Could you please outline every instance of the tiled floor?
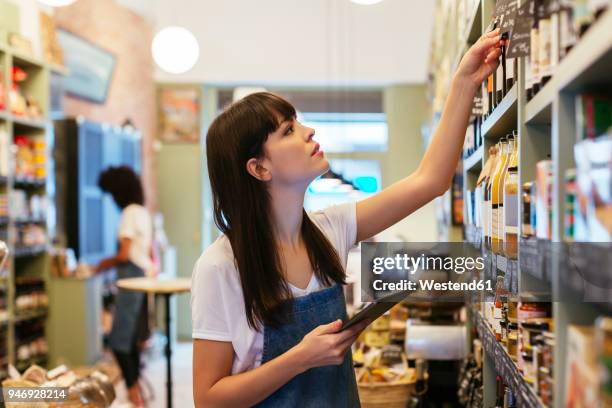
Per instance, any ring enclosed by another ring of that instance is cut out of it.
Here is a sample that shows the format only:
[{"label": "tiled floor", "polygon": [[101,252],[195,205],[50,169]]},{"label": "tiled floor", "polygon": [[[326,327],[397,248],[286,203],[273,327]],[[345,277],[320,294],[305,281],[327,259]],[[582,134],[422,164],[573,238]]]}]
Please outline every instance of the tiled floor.
[{"label": "tiled floor", "polygon": [[[192,346],[191,342],[185,343],[177,343],[173,348],[172,364],[173,382],[173,407],[180,408],[190,408],[194,407],[192,395]],[[166,359],[162,356],[152,361],[148,361],[143,375],[150,384],[155,394],[155,398],[147,406],[147,408],[162,408],[166,407]],[[117,397],[111,408],[126,408],[129,406],[124,383],[122,382],[116,387]]]}]

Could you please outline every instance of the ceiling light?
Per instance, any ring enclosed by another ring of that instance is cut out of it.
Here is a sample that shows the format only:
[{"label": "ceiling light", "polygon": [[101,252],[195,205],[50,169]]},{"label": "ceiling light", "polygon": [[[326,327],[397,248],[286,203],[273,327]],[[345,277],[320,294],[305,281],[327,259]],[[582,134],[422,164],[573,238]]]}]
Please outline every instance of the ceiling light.
[{"label": "ceiling light", "polygon": [[56,7],[60,7],[67,6],[75,2],[77,0],[37,0],[41,3],[49,6]]},{"label": "ceiling light", "polygon": [[361,5],[373,5],[381,2],[384,0],[351,0],[351,2]]},{"label": "ceiling light", "polygon": [[184,27],[176,26],[171,26],[161,29],[155,36],[152,43],[152,55],[157,65],[163,70],[173,74],[181,74],[186,72],[193,68],[199,57],[199,45],[197,40],[193,34]]}]

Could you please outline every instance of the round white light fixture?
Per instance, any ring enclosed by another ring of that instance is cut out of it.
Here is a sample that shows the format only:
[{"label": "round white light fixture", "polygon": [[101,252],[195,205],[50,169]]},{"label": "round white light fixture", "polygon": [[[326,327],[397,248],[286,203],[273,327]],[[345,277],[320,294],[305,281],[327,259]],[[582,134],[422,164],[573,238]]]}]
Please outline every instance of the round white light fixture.
[{"label": "round white light fixture", "polygon": [[77,0],[37,0],[41,3],[49,6],[56,7],[60,7],[67,6],[75,2]]},{"label": "round white light fixture", "polygon": [[381,2],[384,0],[351,0],[351,2],[361,5],[373,5]]},{"label": "round white light fixture", "polygon": [[157,65],[163,70],[173,74],[181,74],[186,72],[193,68],[199,57],[199,45],[197,40],[193,34],[184,27],[176,26],[169,26],[160,30],[155,36],[152,43],[152,55]]}]

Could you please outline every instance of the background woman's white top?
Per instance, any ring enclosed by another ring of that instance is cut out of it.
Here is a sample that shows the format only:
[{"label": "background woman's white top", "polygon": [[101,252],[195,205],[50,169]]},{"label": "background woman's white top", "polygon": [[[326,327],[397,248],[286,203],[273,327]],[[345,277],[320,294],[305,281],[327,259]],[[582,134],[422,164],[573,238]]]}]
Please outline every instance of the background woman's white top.
[{"label": "background woman's white top", "polygon": [[[263,348],[263,333],[250,328],[247,321],[239,274],[234,264],[233,253],[228,239],[223,235],[206,249],[196,263],[193,271],[191,299],[193,338],[231,342],[235,352],[232,370],[232,374],[243,372],[256,367],[261,363]],[[310,218],[321,230],[338,253],[342,267],[345,269],[349,250],[356,242],[356,209],[355,202],[331,207],[321,211],[309,214]],[[314,274],[307,288],[303,290],[290,285],[294,297],[303,296],[320,289],[320,284]]]},{"label": "background woman's white top", "polygon": [[129,256],[129,260],[141,268],[147,273],[152,269],[153,265],[151,258],[151,248],[153,233],[152,219],[147,209],[141,205],[135,204],[131,204],[124,208],[121,214],[118,235],[120,239],[127,238],[131,240]]}]

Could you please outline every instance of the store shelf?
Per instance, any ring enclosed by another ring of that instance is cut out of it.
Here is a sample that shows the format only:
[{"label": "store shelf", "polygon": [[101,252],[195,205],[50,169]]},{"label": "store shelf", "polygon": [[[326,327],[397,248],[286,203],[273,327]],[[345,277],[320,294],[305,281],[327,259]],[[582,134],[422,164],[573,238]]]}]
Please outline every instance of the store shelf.
[{"label": "store shelf", "polygon": [[37,178],[29,177],[15,177],[14,182],[15,187],[22,188],[40,188],[44,187],[46,183],[46,179]]},{"label": "store shelf", "polygon": [[20,258],[35,257],[41,255],[47,251],[47,245],[35,245],[37,246],[21,247],[15,247],[14,258]]},{"label": "store shelf", "polygon": [[[29,218],[25,219],[18,219],[13,222],[17,225],[39,224],[43,224],[46,223],[46,219],[36,218]],[[0,224],[2,223],[0,217]]]},{"label": "store shelf", "polygon": [[544,282],[550,283],[552,278],[551,259],[551,253],[550,242],[545,240],[529,237],[531,238],[521,238],[519,245],[519,263],[521,271],[524,272],[537,279]]},{"label": "store shelf", "polygon": [[21,67],[30,68],[43,68],[47,65],[42,61],[35,57],[19,52],[15,50],[11,50],[10,52],[13,58],[13,64]]},{"label": "store shelf", "polygon": [[574,92],[585,90],[595,90],[602,85],[612,85],[612,76],[609,69],[612,65],[612,37],[609,32],[612,25],[612,7],[585,33],[578,43],[560,63],[556,68],[551,79],[526,106],[526,123],[531,124],[550,123],[550,109],[553,101],[559,92],[569,91]]},{"label": "store shelf", "polygon": [[538,125],[543,124],[550,125],[551,121],[552,102],[552,98],[548,96],[548,91],[537,93],[533,99],[527,103],[525,110],[526,119],[525,120],[526,124],[533,125]]},{"label": "store shelf", "polygon": [[480,146],[474,153],[465,159],[464,158],[463,164],[464,170],[469,171],[480,171],[482,167],[482,163],[484,148],[483,146]]},{"label": "store shelf", "polygon": [[498,138],[504,136],[517,128],[517,98],[518,92],[516,83],[508,92],[501,102],[483,123],[481,131],[485,138]]},{"label": "store shelf", "polygon": [[519,371],[517,366],[510,356],[505,348],[496,340],[495,336],[482,316],[480,312],[472,310],[473,323],[477,330],[483,346],[484,350],[494,363],[497,374],[501,375],[505,382],[513,392],[516,398],[517,406],[523,406],[532,408],[539,407],[545,407],[541,401]]},{"label": "store shelf", "polygon": [[612,314],[612,272],[604,266],[612,264],[612,243],[558,243],[551,245],[550,256],[552,267],[558,274],[557,280],[560,292],[555,296],[562,300],[589,304],[607,314]]},{"label": "store shelf", "polygon": [[14,323],[18,323],[30,320],[38,319],[46,317],[48,315],[48,311],[45,307],[44,309],[40,309],[24,312],[16,312],[14,319]]},{"label": "store shelf", "polygon": [[15,126],[29,129],[38,130],[45,130],[47,125],[46,121],[39,119],[35,119],[17,116],[13,115],[11,119]]}]

